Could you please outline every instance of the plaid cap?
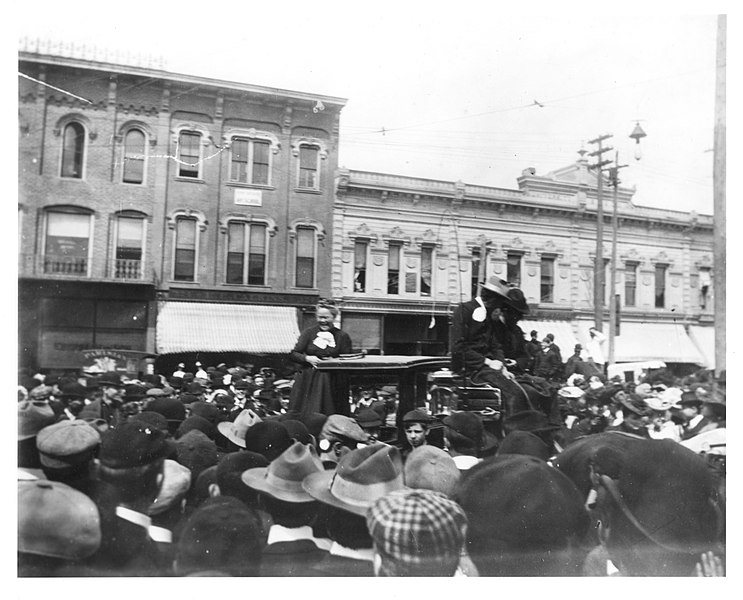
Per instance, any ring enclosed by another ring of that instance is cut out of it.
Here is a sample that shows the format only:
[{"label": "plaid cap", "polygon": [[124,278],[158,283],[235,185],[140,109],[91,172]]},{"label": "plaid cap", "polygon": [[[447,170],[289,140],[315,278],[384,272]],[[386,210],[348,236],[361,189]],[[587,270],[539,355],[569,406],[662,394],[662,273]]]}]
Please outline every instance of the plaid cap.
[{"label": "plaid cap", "polygon": [[467,517],[459,505],[442,494],[431,490],[403,490],[390,493],[378,499],[368,510],[366,516],[367,525],[376,550],[383,559],[382,569],[392,576],[452,576],[456,570],[466,535]]}]

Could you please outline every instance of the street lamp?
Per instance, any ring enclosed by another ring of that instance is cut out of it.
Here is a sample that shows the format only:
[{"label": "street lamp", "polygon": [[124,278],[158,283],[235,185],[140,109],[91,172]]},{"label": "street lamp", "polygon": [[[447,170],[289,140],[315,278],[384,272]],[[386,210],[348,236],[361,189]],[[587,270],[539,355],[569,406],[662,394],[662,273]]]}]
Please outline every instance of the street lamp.
[{"label": "street lamp", "polygon": [[[618,214],[618,203],[619,169],[628,166],[619,164],[618,150],[615,154],[614,166],[610,168],[610,179],[614,187],[613,196],[612,235],[612,254],[610,266],[610,297],[609,308],[610,312],[609,321],[609,341],[608,365],[613,365],[615,361],[615,342],[617,321],[618,299],[616,292],[617,248]],[[636,160],[641,160],[640,140],[647,136],[638,122],[629,137],[635,140],[636,146],[634,155]]]}]

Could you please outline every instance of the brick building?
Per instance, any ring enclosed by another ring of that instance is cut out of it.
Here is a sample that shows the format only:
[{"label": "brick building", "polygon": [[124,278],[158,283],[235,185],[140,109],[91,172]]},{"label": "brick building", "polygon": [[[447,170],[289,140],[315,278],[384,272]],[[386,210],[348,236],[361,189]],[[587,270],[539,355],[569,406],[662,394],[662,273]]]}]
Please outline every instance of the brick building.
[{"label": "brick building", "polygon": [[320,296],[330,296],[330,247],[339,119],[345,99],[170,73],[151,63],[122,64],[122,57],[110,57],[97,51],[26,43],[19,54],[19,365],[48,371],[80,368],[83,351],[104,348],[121,350],[116,357],[129,370],[142,371],[142,359],[158,353],[174,357],[208,351],[285,352],[294,343],[302,318]]}]

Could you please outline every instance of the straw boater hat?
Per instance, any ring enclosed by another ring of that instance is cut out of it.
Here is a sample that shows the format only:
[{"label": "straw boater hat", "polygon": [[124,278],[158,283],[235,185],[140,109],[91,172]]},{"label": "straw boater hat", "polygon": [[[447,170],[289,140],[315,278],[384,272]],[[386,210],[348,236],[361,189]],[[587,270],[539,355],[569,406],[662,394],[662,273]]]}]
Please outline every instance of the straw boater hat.
[{"label": "straw boater hat", "polygon": [[360,516],[365,516],[366,512],[375,500],[393,491],[404,489],[402,457],[398,448],[381,443],[377,443],[348,452],[342,456],[335,470],[314,473],[306,477],[302,485],[305,491],[314,498],[324,503]]},{"label": "straw boater hat", "polygon": [[507,281],[501,279],[496,276],[490,276],[487,280],[482,286],[483,288],[494,292],[506,298],[508,297],[508,290],[509,290]]},{"label": "straw boater hat", "polygon": [[217,428],[222,435],[235,444],[240,447],[245,448],[245,435],[249,428],[261,421],[260,417],[250,409],[245,409],[236,417],[234,422],[226,421],[218,423]]}]

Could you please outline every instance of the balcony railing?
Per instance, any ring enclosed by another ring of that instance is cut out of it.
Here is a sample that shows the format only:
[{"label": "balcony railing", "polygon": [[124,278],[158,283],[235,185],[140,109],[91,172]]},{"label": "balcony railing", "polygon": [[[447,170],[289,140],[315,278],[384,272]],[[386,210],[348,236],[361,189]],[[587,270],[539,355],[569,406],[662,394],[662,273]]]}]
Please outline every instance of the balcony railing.
[{"label": "balcony railing", "polygon": [[88,272],[88,258],[72,257],[46,256],[43,260],[43,274],[50,274],[71,275],[86,276]]},{"label": "balcony railing", "polygon": [[142,261],[133,259],[116,259],[114,262],[114,277],[117,279],[142,279]]}]

